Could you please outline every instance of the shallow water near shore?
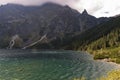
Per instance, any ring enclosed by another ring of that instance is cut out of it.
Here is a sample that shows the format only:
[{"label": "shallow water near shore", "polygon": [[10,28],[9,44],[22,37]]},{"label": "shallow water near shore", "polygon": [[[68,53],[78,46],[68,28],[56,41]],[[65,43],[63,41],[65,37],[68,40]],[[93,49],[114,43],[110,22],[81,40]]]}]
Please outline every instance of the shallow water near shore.
[{"label": "shallow water near shore", "polygon": [[102,76],[106,75],[107,72],[118,68],[118,67],[112,64],[110,64],[106,62],[102,62],[93,60],[92,56],[91,55],[84,52],[66,51],[48,51],[33,50],[35,51],[29,50],[0,50],[0,80],[72,80],[75,78],[86,77],[87,80],[94,80],[99,77]]}]

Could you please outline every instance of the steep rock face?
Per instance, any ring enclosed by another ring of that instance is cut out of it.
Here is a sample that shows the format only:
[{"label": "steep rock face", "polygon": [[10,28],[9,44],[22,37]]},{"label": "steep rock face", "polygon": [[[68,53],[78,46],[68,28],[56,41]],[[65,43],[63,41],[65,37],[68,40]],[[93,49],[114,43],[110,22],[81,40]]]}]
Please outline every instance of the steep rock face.
[{"label": "steep rock face", "polygon": [[9,42],[11,37],[17,34],[18,35],[23,39],[24,45],[26,44],[26,45],[38,40],[44,35],[47,34],[47,41],[50,41],[55,39],[58,37],[62,37],[67,34],[71,34],[74,35],[75,33],[79,33],[86,30],[87,29],[95,26],[99,24],[108,20],[110,20],[106,18],[98,19],[88,14],[86,10],[82,13],[82,14],[75,10],[70,8],[69,6],[63,6],[56,4],[50,3],[46,3],[46,4],[39,6],[25,6],[14,4],[10,4],[4,5],[0,7],[0,41],[4,42],[5,44],[4,46],[1,42],[0,46],[3,47],[5,47]]},{"label": "steep rock face", "polygon": [[97,18],[93,16],[88,14],[87,10],[86,11],[85,9],[79,17],[80,24],[81,28],[80,26],[82,32],[83,29],[83,31],[87,29],[91,28],[100,24],[109,20],[109,19],[104,17],[98,18]]},{"label": "steep rock face", "polygon": [[[98,19],[93,16],[89,15],[85,9],[82,14],[82,16],[81,14],[79,20],[80,18],[80,20],[81,29],[85,30],[84,29],[92,28],[92,27],[97,25],[99,21]],[[81,25],[81,23],[82,23],[82,24]]]}]

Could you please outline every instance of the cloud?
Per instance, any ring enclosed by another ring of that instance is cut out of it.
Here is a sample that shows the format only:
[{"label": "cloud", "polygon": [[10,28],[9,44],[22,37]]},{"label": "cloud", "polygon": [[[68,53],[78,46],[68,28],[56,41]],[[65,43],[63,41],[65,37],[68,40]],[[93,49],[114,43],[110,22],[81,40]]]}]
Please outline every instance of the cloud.
[{"label": "cloud", "polygon": [[[106,17],[113,16],[119,14],[120,14],[120,0],[113,0],[115,1],[111,0],[101,0],[101,1],[103,5],[103,7],[97,11],[94,11],[94,14],[92,14],[98,17],[103,16],[108,16]],[[104,12],[109,12],[107,14]]]},{"label": "cloud", "polygon": [[[69,1],[70,0],[0,0],[0,4],[14,3],[16,3],[26,5],[38,5],[42,4],[46,2],[51,2],[63,4],[69,3]],[[71,0],[70,2],[73,1],[74,1],[76,0]]]},{"label": "cloud", "polygon": [[85,9],[87,9],[88,13],[97,17],[105,16],[110,17],[108,16],[113,16],[119,14],[120,14],[120,0],[113,0],[115,1],[111,0],[0,0],[0,4],[14,3],[26,5],[40,5],[47,2],[51,2],[58,3],[64,5],[66,4],[75,9],[79,11],[80,12],[81,12]]}]

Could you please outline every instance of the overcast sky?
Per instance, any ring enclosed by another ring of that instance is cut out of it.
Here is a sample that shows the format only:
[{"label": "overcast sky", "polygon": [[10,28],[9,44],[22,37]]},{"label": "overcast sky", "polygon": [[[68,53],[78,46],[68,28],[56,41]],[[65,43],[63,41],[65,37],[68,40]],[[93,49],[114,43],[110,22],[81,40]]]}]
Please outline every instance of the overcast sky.
[{"label": "overcast sky", "polygon": [[116,15],[120,14],[120,0],[0,0],[0,4],[14,3],[26,5],[40,5],[46,2],[51,2],[58,3],[64,5],[66,4],[75,9],[79,11],[80,12],[82,12],[85,8],[88,12],[88,13],[97,17],[100,17],[107,16],[107,17]]}]

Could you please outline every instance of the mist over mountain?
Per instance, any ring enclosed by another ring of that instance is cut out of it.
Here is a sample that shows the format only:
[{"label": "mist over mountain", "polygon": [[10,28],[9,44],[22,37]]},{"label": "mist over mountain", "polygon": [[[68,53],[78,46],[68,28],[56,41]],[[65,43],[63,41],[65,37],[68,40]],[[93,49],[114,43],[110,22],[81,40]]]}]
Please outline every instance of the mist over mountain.
[{"label": "mist over mountain", "polygon": [[51,3],[46,3],[46,4],[39,6],[24,6],[15,4],[11,4],[3,5],[0,7],[0,42],[1,40],[0,47],[2,48],[6,48],[9,44],[12,38],[17,35],[17,39],[15,42],[15,43],[14,47],[18,47],[20,48],[30,44],[38,40],[43,36],[46,35],[46,36],[45,40],[44,40],[39,43],[47,43],[52,41],[58,38],[59,37],[61,38],[67,35],[72,36],[73,36],[80,33],[85,31],[98,25],[109,20],[109,18],[95,18],[95,17],[88,14],[86,10],[83,11],[83,13],[79,13],[78,11],[73,9],[66,5],[67,6],[62,6],[57,4]]}]

